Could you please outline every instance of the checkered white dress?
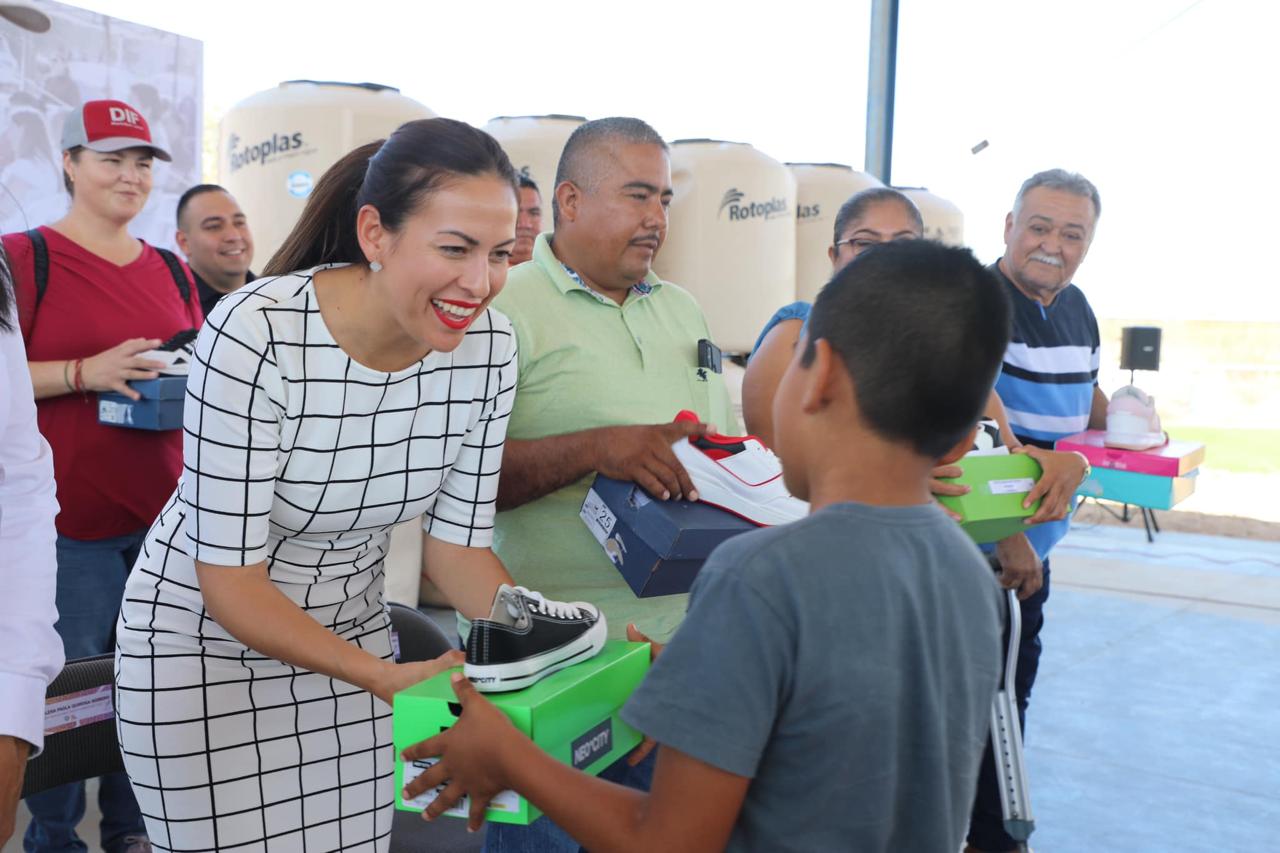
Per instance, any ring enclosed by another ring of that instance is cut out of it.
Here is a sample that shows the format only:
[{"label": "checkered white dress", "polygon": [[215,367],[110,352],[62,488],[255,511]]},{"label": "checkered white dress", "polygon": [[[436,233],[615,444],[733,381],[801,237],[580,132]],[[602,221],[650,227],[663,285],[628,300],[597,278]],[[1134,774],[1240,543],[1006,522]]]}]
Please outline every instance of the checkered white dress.
[{"label": "checkered white dress", "polygon": [[515,387],[515,340],[508,319],[492,310],[476,319],[460,346],[393,373],[378,372],[353,361],[336,344],[317,309],[311,271],[256,281],[222,300],[201,332],[189,381],[184,420],[184,472],[176,492],[148,533],[141,556],[128,582],[118,628],[117,683],[118,733],[127,769],[155,849],[167,851],[387,851],[394,803],[390,707],[353,686],[264,657],[231,637],[204,609],[192,560],[231,567],[266,562],[272,583],[320,624],[382,659],[392,657],[381,570],[393,525],[425,514],[428,534],[453,544],[489,546],[503,443]]}]

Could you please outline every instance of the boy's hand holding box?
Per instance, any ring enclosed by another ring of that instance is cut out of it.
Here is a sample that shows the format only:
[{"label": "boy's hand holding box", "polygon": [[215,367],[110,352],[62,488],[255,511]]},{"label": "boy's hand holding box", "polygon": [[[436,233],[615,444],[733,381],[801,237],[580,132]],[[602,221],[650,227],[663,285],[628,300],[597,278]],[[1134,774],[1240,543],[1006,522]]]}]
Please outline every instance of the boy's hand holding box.
[{"label": "boy's hand holding box", "polygon": [[[525,735],[550,756],[595,776],[639,745],[643,735],[622,721],[618,712],[648,671],[651,653],[650,644],[612,641],[592,660],[559,671],[525,690],[485,695]],[[439,795],[435,788],[407,802],[402,799],[403,786],[436,762],[432,759],[404,763],[402,751],[451,727],[460,711],[450,678],[460,668],[450,669],[396,694],[393,701],[393,739],[395,751],[396,809],[421,812]],[[499,823],[528,824],[542,814],[522,797],[508,790],[494,798],[486,812],[485,819]],[[468,803],[465,799],[445,814],[466,819]]]}]

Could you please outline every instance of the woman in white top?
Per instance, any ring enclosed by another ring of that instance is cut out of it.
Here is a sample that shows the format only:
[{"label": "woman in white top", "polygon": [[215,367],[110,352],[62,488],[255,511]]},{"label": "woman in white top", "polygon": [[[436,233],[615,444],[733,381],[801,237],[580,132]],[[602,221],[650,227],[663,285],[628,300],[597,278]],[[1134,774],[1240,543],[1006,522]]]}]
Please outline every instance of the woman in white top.
[{"label": "woman in white top", "polygon": [[176,492],[151,529],[127,587],[118,630],[118,727],[125,763],[156,851],[386,851],[393,805],[390,700],[395,692],[463,660],[456,651],[428,663],[393,664],[381,569],[393,525],[425,514],[425,557],[432,579],[465,617],[487,616],[497,584],[511,581],[490,547],[501,453],[517,375],[515,341],[508,319],[486,308],[505,282],[517,211],[516,179],[509,161],[493,138],[460,122],[436,119],[406,123],[385,141],[355,149],[321,177],[294,231],[258,280],[221,300],[201,330],[189,379],[184,421],[184,472]]},{"label": "woman in white top", "polygon": [[56,565],[54,518],[58,513],[50,448],[37,429],[34,396],[24,348],[17,327],[17,315],[7,259],[0,248],[0,698],[0,833],[0,847],[4,847],[14,827],[15,813],[27,759],[42,750],[46,687],[63,665],[63,643],[53,627],[58,618],[55,605]]}]

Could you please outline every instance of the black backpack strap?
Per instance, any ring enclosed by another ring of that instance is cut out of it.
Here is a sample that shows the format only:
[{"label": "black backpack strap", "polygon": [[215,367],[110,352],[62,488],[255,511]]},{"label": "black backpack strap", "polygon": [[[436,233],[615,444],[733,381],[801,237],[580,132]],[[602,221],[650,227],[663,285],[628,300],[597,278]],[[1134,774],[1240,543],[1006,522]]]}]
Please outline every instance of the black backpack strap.
[{"label": "black backpack strap", "polygon": [[33,253],[35,295],[34,305],[31,312],[33,317],[35,312],[43,298],[48,285],[49,269],[49,260],[47,244],[43,235],[38,229],[32,229],[24,232],[31,244]]},{"label": "black backpack strap", "polygon": [[154,247],[168,268],[181,296],[183,303],[187,304],[190,300],[190,283],[179,259],[171,252],[162,248]]}]

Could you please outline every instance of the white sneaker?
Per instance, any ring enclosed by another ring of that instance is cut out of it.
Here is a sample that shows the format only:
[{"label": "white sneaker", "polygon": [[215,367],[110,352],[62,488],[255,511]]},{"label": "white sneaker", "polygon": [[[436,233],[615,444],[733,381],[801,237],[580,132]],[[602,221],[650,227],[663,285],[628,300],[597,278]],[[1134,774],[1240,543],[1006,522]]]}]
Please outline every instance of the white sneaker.
[{"label": "white sneaker", "polygon": [[978,428],[975,434],[973,448],[966,456],[1008,455],[1008,448],[1004,446],[997,421],[989,418],[984,418],[979,421]]},{"label": "white sneaker", "polygon": [[559,670],[590,659],[601,651],[607,638],[607,625],[604,615],[594,605],[584,602],[564,603],[550,600],[523,587],[501,584],[496,593],[489,618],[473,620],[467,641],[464,673],[480,692],[501,692],[522,689]]},{"label": "white sneaker", "polygon": [[[698,493],[699,501],[718,507],[759,526],[774,526],[788,523],[805,517],[810,509],[808,503],[792,496],[787,490],[783,481],[781,464],[777,457],[754,436],[732,437],[717,435],[706,435],[680,440],[673,445],[673,451],[688,473]],[[698,422],[697,415],[683,410],[674,420]]]},{"label": "white sneaker", "polygon": [[194,359],[194,349],[197,332],[194,329],[179,333],[156,349],[141,353],[140,357],[160,362],[164,364],[159,373],[165,376],[184,376],[189,375],[190,364]]},{"label": "white sneaker", "polygon": [[1106,431],[1104,440],[1105,446],[1134,450],[1144,450],[1164,445],[1169,440],[1161,427],[1160,419],[1154,407],[1154,399],[1135,386],[1127,385],[1117,390],[1112,396],[1107,408]]}]

